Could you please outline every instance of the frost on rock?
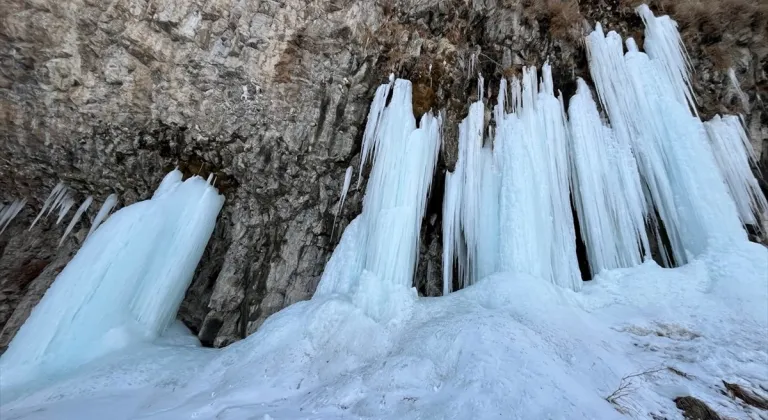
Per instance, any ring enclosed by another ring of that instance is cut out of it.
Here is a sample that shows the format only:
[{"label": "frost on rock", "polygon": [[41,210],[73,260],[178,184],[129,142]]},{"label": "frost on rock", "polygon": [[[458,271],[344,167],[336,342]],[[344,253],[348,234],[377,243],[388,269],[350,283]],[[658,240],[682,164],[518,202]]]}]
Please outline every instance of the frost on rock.
[{"label": "frost on rock", "polygon": [[[440,148],[441,119],[430,113],[424,114],[417,128],[412,109],[412,89],[410,81],[398,79],[378,89],[372,105],[363,140],[363,159],[373,153],[372,167],[364,199],[357,242],[363,245],[352,251],[345,247],[348,237],[346,233],[336,252],[364,253],[353,257],[367,273],[365,283],[357,283],[357,295],[366,297],[358,300],[365,311],[373,316],[388,318],[391,314],[387,310],[396,298],[390,293],[381,293],[385,290],[406,289],[411,288],[417,260],[420,230],[433,175]],[[362,277],[334,283],[339,289],[330,286],[331,276],[324,276],[318,289],[322,293],[345,292],[354,288],[349,282],[358,282]],[[393,90],[390,104],[385,106],[390,84]]]},{"label": "frost on rock", "polygon": [[742,223],[762,228],[768,209],[768,203],[751,168],[757,166],[755,155],[741,121],[737,116],[720,117],[719,115],[704,123],[709,137],[717,164],[728,187],[731,196],[735,201]]},{"label": "frost on rock", "polygon": [[[121,209],[110,217],[88,240],[56,279],[35,308],[0,359],[0,369],[3,373],[3,386],[46,376],[53,372],[70,371],[81,364],[114,350],[136,342],[155,338],[170,324],[177,311],[213,229],[224,198],[201,178],[195,176],[182,183],[180,173],[174,175],[175,184],[166,193]],[[81,207],[73,221],[77,220],[90,202],[90,197]]]}]

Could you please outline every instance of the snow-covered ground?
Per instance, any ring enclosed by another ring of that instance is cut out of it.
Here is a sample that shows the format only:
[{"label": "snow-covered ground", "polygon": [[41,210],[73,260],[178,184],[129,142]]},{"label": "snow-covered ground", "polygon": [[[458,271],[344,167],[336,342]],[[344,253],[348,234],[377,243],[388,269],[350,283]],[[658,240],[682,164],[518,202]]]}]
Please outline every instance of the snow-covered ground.
[{"label": "snow-covered ground", "polygon": [[[746,243],[708,254],[681,268],[665,269],[650,262],[634,268],[605,272],[577,293],[528,276],[511,273],[496,274],[458,292],[439,298],[416,298],[411,291],[399,297],[401,315],[383,325],[372,319],[344,296],[326,295],[292,305],[271,317],[256,334],[223,350],[202,349],[181,325],[176,325],[156,345],[131,348],[86,366],[70,377],[60,378],[18,399],[6,393],[0,415],[3,420],[22,419],[356,419],[608,419],[625,417],[682,419],[672,399],[688,394],[703,400],[721,414],[735,418],[760,418],[760,412],[722,394],[722,380],[748,385],[751,389],[768,388],[768,251],[760,245]],[[605,400],[619,388],[623,377],[647,371],[655,371],[627,379],[628,387],[615,406]]]}]

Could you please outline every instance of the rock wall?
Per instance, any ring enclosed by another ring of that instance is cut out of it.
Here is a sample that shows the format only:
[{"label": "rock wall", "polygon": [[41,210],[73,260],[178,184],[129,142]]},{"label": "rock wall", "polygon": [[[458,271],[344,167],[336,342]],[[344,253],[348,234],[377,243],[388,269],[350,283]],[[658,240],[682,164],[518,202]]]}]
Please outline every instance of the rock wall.
[{"label": "rock wall", "polygon": [[[476,93],[476,72],[481,72],[494,88],[498,79],[518,73],[523,65],[542,65],[547,58],[554,65],[556,84],[567,96],[575,90],[575,76],[588,77],[581,36],[590,23],[601,19],[607,28],[642,37],[642,24],[624,1],[445,0],[0,0],[0,199],[27,198],[30,202],[0,239],[0,347],[5,347],[38,299],[83,241],[89,222],[57,249],[63,227],[45,219],[29,232],[27,227],[59,179],[71,186],[80,200],[92,194],[99,205],[112,191],[119,195],[121,207],[149,197],[165,172],[177,165],[186,175],[216,173],[217,184],[228,200],[178,316],[208,345],[223,346],[254,332],[269,315],[292,303],[310,298],[343,227],[360,212],[363,189],[355,189],[357,172],[338,227],[331,237],[333,215],[347,166],[357,167],[367,108],[375,89],[391,71],[414,82],[414,109],[418,116],[431,108],[446,110],[446,142],[424,226],[418,288],[425,295],[440,294],[440,208],[444,170],[453,166],[456,154],[456,127]],[[768,39],[764,24],[719,35],[721,40],[733,39],[732,62],[749,101],[735,100],[723,63],[713,59],[700,28],[682,27],[697,71],[694,79],[704,116],[725,111],[746,112],[756,148],[761,151],[768,138],[765,103],[768,86]],[[99,209],[95,204],[87,213],[91,218]]]}]

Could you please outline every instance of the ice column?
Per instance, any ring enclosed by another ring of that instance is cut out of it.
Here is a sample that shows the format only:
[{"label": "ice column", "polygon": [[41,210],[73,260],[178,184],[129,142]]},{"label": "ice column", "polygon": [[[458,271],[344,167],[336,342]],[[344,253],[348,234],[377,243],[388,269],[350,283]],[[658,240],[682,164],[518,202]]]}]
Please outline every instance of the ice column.
[{"label": "ice column", "polygon": [[536,68],[524,68],[521,84],[517,79],[513,80],[511,92],[514,112],[505,113],[506,83],[502,83],[495,112],[497,125],[494,146],[494,155],[500,171],[499,242],[499,264],[501,270],[525,272],[548,280],[555,284],[577,290],[581,288],[581,278],[576,259],[574,228],[569,198],[568,165],[566,150],[566,130],[562,103],[554,94],[550,68],[546,64],[542,72],[542,88],[538,89]]},{"label": "ice column", "polygon": [[[599,25],[587,38],[590,70],[620,146],[630,146],[637,159],[639,171],[647,189],[649,202],[655,206],[666,229],[675,261],[681,264],[688,260],[688,254],[696,255],[702,252],[711,240],[725,241],[743,239],[746,233],[741,229],[735,206],[726,191],[718,170],[701,121],[690,113],[690,97],[685,94],[685,77],[677,75],[684,60],[671,64],[653,60],[638,50],[633,40],[627,40],[628,53],[624,56],[621,38],[614,32],[604,35]],[[667,51],[677,41],[662,42],[657,32],[654,45],[666,47],[664,57],[673,54]]]},{"label": "ice column", "polygon": [[731,196],[735,201],[742,223],[755,225],[760,229],[768,208],[768,203],[751,168],[756,165],[756,157],[740,119],[735,116],[715,117],[711,120],[704,123],[711,143],[717,164],[728,187]]},{"label": "ice column", "polygon": [[[363,159],[372,154],[372,168],[364,197],[362,214],[349,225],[327,266],[316,295],[339,293],[354,295],[354,301],[373,317],[383,319],[394,315],[392,308],[396,308],[394,292],[411,289],[417,260],[420,231],[433,174],[440,148],[441,119],[430,113],[424,114],[417,128],[412,108],[412,87],[410,81],[392,78],[390,83],[379,88],[371,106],[363,142]],[[386,103],[391,88],[391,102]]]},{"label": "ice column", "polygon": [[641,263],[643,255],[648,256],[650,249],[645,228],[647,209],[636,162],[628,146],[619,143],[610,128],[602,123],[588,85],[581,79],[577,80],[577,94],[571,98],[569,109],[570,136],[569,151],[571,162],[574,202],[580,220],[581,236],[587,248],[587,256],[593,276],[603,270],[633,266]]},{"label": "ice column", "polygon": [[[459,150],[458,157],[453,173],[446,173],[443,221],[443,242],[444,262],[443,270],[444,294],[452,291],[453,275],[453,262],[458,261],[459,287],[465,287],[496,271],[498,267],[498,228],[499,178],[493,162],[493,152],[490,144],[484,146],[484,123],[485,107],[482,101],[478,100],[469,107],[469,115],[459,124]],[[478,91],[482,92],[482,78],[480,78]]]},{"label": "ice column", "polygon": [[165,193],[124,208],[116,212],[95,231],[50,287],[0,359],[0,367],[4,375],[4,385],[70,369],[117,348],[142,340],[151,340],[164,330],[176,313],[214,227],[217,215],[225,199],[201,177],[193,177],[181,183],[181,172],[174,171],[173,176],[164,180]]}]

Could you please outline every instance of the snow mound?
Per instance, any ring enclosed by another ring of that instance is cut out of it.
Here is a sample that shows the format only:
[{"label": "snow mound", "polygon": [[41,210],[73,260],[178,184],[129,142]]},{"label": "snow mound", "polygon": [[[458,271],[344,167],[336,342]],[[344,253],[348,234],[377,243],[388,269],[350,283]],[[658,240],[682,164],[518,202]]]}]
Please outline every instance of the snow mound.
[{"label": "snow mound", "polygon": [[[682,418],[671,399],[680,395],[694,395],[725,415],[740,418],[755,414],[719,392],[722,379],[756,387],[768,384],[768,339],[763,332],[768,328],[768,249],[748,242],[721,252],[709,252],[686,266],[667,270],[651,262],[633,268],[604,271],[578,294],[525,274],[503,273],[492,275],[472,286],[442,298],[413,299],[404,303],[408,308],[397,322],[378,322],[354,303],[354,297],[330,293],[290,306],[269,319],[257,333],[221,351],[193,347],[182,327],[174,326],[172,337],[161,343],[110,356],[59,382],[2,406],[0,417],[11,419],[88,418],[143,419],[216,418],[330,419],[504,418],[605,419],[625,417],[617,408],[636,418],[649,418],[652,413],[672,419]],[[624,376],[650,371],[631,379],[631,392],[611,405],[605,398],[617,389]]]}]

